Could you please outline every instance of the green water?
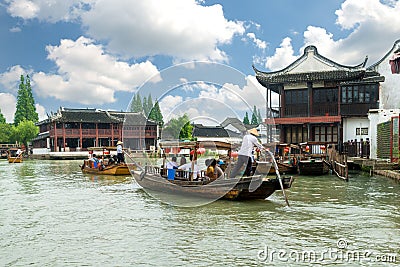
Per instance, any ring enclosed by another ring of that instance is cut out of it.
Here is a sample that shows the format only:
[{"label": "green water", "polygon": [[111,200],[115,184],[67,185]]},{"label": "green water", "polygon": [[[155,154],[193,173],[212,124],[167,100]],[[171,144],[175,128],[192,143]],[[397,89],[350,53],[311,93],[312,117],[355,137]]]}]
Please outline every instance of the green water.
[{"label": "green water", "polygon": [[[291,189],[287,191],[291,207],[286,207],[281,192],[276,192],[268,200],[240,202],[218,201],[198,208],[180,208],[161,203],[149,196],[133,182],[131,177],[92,176],[82,174],[79,168],[80,161],[26,161],[21,164],[10,164],[3,159],[0,163],[0,266],[223,266],[308,266],[312,260],[318,266],[376,266],[378,261],[396,261],[382,265],[393,266],[400,263],[400,211],[399,204],[400,184],[390,179],[353,174],[348,184],[332,176],[312,177],[297,177]],[[360,259],[340,258],[344,252],[364,254]],[[308,260],[298,256],[307,251],[318,255]],[[338,241],[345,245],[344,249],[338,249]]]}]

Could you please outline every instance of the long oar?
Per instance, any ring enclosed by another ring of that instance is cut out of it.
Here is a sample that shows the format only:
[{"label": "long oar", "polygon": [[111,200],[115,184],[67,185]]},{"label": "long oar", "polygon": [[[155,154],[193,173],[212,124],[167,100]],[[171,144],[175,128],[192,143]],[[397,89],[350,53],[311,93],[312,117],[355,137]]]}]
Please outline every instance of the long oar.
[{"label": "long oar", "polygon": [[15,159],[16,160],[21,157],[22,159],[22,153],[20,154],[16,157],[15,158],[12,163],[15,163]]},{"label": "long oar", "polygon": [[136,166],[137,167],[139,168],[141,172],[140,176],[140,180],[144,180],[143,179],[147,172],[146,168],[143,169],[128,153],[124,151],[123,152],[124,154],[129,157]]},{"label": "long oar", "polygon": [[276,174],[278,178],[282,191],[285,199],[285,201],[288,207],[290,206],[288,200],[287,195],[286,197],[286,193],[284,189],[283,182],[278,169],[278,166],[273,154],[268,150],[266,150],[270,155],[272,159],[275,169]]}]

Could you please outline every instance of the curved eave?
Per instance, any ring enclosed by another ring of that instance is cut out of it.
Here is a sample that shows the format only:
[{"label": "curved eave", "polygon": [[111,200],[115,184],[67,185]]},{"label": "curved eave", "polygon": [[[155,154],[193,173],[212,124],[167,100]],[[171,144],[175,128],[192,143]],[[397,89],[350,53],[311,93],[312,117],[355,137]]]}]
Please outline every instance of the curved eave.
[{"label": "curved eave", "polygon": [[337,68],[342,70],[345,71],[352,71],[359,70],[365,67],[368,60],[368,56],[365,57],[364,61],[357,65],[353,66],[349,66],[340,64],[325,57],[319,54],[317,48],[314,46],[310,45],[305,48],[302,56],[301,56],[289,65],[286,67],[280,70],[271,72],[264,72],[259,70],[253,65],[252,67],[256,74],[273,75],[281,74],[285,74],[307,57],[308,51],[312,49],[315,51],[315,56],[330,65],[336,66]]},{"label": "curved eave", "polygon": [[365,70],[349,71],[340,70],[336,71],[327,71],[315,72],[303,73],[281,74],[270,75],[260,74],[256,74],[256,78],[261,84],[265,86],[269,84],[277,84],[299,82],[304,82],[327,81],[339,81],[350,80],[363,79],[365,72]]},{"label": "curved eave", "polygon": [[369,67],[368,66],[368,70],[374,70],[385,60],[393,53],[394,53],[396,48],[399,46],[400,46],[400,39],[399,39],[395,41],[394,44],[390,50],[377,62]]}]

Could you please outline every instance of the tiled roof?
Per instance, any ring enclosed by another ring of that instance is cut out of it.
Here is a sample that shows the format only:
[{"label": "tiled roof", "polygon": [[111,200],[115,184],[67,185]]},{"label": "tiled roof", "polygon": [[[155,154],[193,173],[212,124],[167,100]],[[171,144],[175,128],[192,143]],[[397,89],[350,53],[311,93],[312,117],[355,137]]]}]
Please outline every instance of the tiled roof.
[{"label": "tiled roof", "polygon": [[236,137],[240,136],[239,134],[232,131],[224,128],[220,126],[204,126],[200,124],[194,124],[193,136],[196,137]]},{"label": "tiled roof", "polygon": [[265,123],[270,124],[282,125],[283,124],[296,124],[317,123],[328,123],[341,122],[341,116],[319,116],[317,117],[303,117],[283,118],[276,118],[273,120],[265,121]]},{"label": "tiled roof", "polygon": [[43,121],[37,123],[37,125],[45,124],[53,121],[58,122],[62,122],[93,123],[125,123],[131,125],[154,125],[155,122],[147,120],[143,113],[120,112],[116,111],[107,111],[95,109],[79,109],[65,108],[61,107],[57,113],[53,114],[47,119]]},{"label": "tiled roof", "polygon": [[264,72],[257,69],[253,66],[257,79],[262,85],[267,86],[271,84],[291,83],[298,82],[329,81],[336,81],[359,80],[363,78],[365,74],[365,66],[367,61],[367,57],[363,62],[355,66],[347,66],[339,64],[319,54],[315,46],[307,46],[304,50],[304,54],[288,66],[282,70],[270,72]]}]

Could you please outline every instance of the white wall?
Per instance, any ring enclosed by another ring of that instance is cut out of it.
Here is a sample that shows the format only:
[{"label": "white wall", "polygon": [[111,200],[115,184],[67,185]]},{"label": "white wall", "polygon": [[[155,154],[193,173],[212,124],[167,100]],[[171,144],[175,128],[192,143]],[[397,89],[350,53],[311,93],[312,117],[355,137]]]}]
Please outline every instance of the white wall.
[{"label": "white wall", "polygon": [[[343,118],[343,141],[345,142],[349,140],[353,140],[357,139],[357,141],[360,141],[360,139],[366,140],[368,137],[371,141],[370,131],[371,133],[370,127],[370,123],[368,118]],[[368,128],[368,135],[357,135],[356,132],[356,128]]]},{"label": "white wall", "polygon": [[400,74],[392,74],[389,62],[390,59],[398,48],[400,48],[400,41],[396,41],[393,47],[389,52],[388,55],[383,58],[381,63],[373,68],[385,77],[385,81],[381,83],[380,92],[379,96],[380,100],[379,109],[393,109],[400,108]]},{"label": "white wall", "polygon": [[378,109],[380,110],[370,110],[368,117],[370,121],[370,131],[371,139],[370,150],[370,157],[373,159],[377,159],[377,125],[384,122],[391,120],[392,117],[397,116],[400,114],[400,109],[396,109],[386,110]]}]

